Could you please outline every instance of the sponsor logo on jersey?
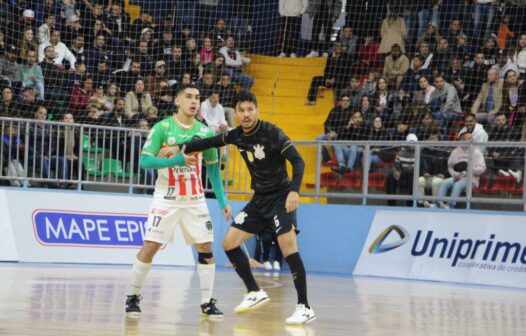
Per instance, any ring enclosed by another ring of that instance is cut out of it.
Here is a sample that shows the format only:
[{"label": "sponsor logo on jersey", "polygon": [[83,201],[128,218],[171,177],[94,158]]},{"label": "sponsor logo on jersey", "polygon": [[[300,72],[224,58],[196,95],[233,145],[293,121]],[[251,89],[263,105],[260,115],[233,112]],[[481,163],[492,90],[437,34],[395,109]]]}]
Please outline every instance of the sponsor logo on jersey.
[{"label": "sponsor logo on jersey", "polygon": [[174,145],[175,143],[175,138],[173,137],[169,137],[167,141],[168,145]]},{"label": "sponsor logo on jersey", "polygon": [[246,212],[243,211],[239,213],[238,214],[235,218],[234,221],[236,224],[240,225],[244,223],[245,219],[248,215]]}]

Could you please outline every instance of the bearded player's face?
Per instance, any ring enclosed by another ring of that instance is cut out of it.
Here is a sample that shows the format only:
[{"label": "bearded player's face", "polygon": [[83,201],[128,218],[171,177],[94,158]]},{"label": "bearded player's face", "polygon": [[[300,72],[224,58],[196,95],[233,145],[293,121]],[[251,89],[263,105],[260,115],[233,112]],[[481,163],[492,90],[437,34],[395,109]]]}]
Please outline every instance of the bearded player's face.
[{"label": "bearded player's face", "polygon": [[257,106],[253,102],[245,101],[240,101],[236,106],[235,112],[237,118],[240,122],[241,126],[244,130],[251,130],[256,124],[259,118],[259,112]]}]

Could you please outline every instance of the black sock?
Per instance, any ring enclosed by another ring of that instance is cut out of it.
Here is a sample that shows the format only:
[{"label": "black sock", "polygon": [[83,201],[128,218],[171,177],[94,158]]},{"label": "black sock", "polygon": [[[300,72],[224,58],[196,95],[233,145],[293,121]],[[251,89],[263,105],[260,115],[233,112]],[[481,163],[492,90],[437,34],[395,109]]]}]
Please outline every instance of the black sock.
[{"label": "black sock", "polygon": [[248,291],[259,291],[260,289],[255,280],[249,265],[249,260],[240,247],[232,249],[225,252],[230,261],[239,277],[242,279]]},{"label": "black sock", "polygon": [[297,292],[298,300],[298,304],[304,304],[308,308],[310,308],[307,298],[307,291],[306,274],[303,262],[298,252],[297,252],[290,255],[285,258],[290,268],[294,284]]}]

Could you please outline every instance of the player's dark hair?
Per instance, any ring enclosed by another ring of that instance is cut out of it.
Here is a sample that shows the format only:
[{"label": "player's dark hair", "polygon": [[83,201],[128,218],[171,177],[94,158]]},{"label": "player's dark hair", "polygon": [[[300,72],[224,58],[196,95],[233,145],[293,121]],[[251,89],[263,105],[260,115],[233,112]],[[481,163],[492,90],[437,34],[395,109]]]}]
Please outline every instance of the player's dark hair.
[{"label": "player's dark hair", "polygon": [[234,100],[234,106],[236,106],[240,103],[244,102],[248,102],[253,103],[256,107],[257,108],[258,106],[256,97],[253,93],[244,91],[242,91],[238,94],[237,94]]},{"label": "player's dark hair", "polygon": [[175,94],[177,96],[183,92],[185,90],[190,88],[191,89],[195,89],[199,90],[199,87],[196,85],[192,83],[187,83],[189,84],[182,84],[178,86],[176,91]]}]

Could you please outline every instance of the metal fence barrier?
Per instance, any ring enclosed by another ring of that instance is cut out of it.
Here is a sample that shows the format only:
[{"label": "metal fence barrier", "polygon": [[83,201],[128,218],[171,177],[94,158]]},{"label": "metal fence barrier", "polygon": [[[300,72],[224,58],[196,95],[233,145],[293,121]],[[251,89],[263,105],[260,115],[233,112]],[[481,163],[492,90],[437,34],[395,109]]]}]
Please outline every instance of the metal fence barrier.
[{"label": "metal fence barrier", "polygon": [[[299,141],[294,143],[306,161],[306,171],[302,196],[316,202],[333,203],[351,201],[365,205],[381,200],[393,203],[405,200],[408,206],[419,206],[441,202],[464,202],[469,210],[473,203],[506,205],[523,210],[526,203],[525,179],[512,176],[506,170],[498,168],[507,163],[522,174],[526,169],[524,156],[526,142],[490,142],[486,143],[438,142],[425,142]],[[0,181],[13,186],[26,187],[36,186],[40,187],[81,190],[89,186],[109,187],[111,191],[126,191],[130,193],[149,193],[153,191],[156,175],[155,171],[142,169],[139,165],[140,152],[148,134],[148,130],[6,118],[0,118],[0,133],[2,141],[0,149]],[[464,145],[468,159],[465,190],[458,197],[438,196],[425,187],[423,194],[421,186],[423,177],[421,164],[429,153],[442,153],[446,162],[451,150]],[[240,154],[232,145],[220,151],[226,193],[233,195],[251,195],[250,177]],[[343,149],[345,164],[353,164],[353,169],[349,171],[333,172],[322,160],[322,147],[331,148],[336,145]],[[404,189],[397,185],[393,193],[394,173],[400,152],[409,149],[413,153],[414,163],[411,170],[404,172]],[[474,186],[473,161],[475,147],[483,152],[486,169],[480,178],[479,186]],[[495,148],[508,155],[496,158],[491,155]],[[204,189],[212,191],[207,182]]]}]

